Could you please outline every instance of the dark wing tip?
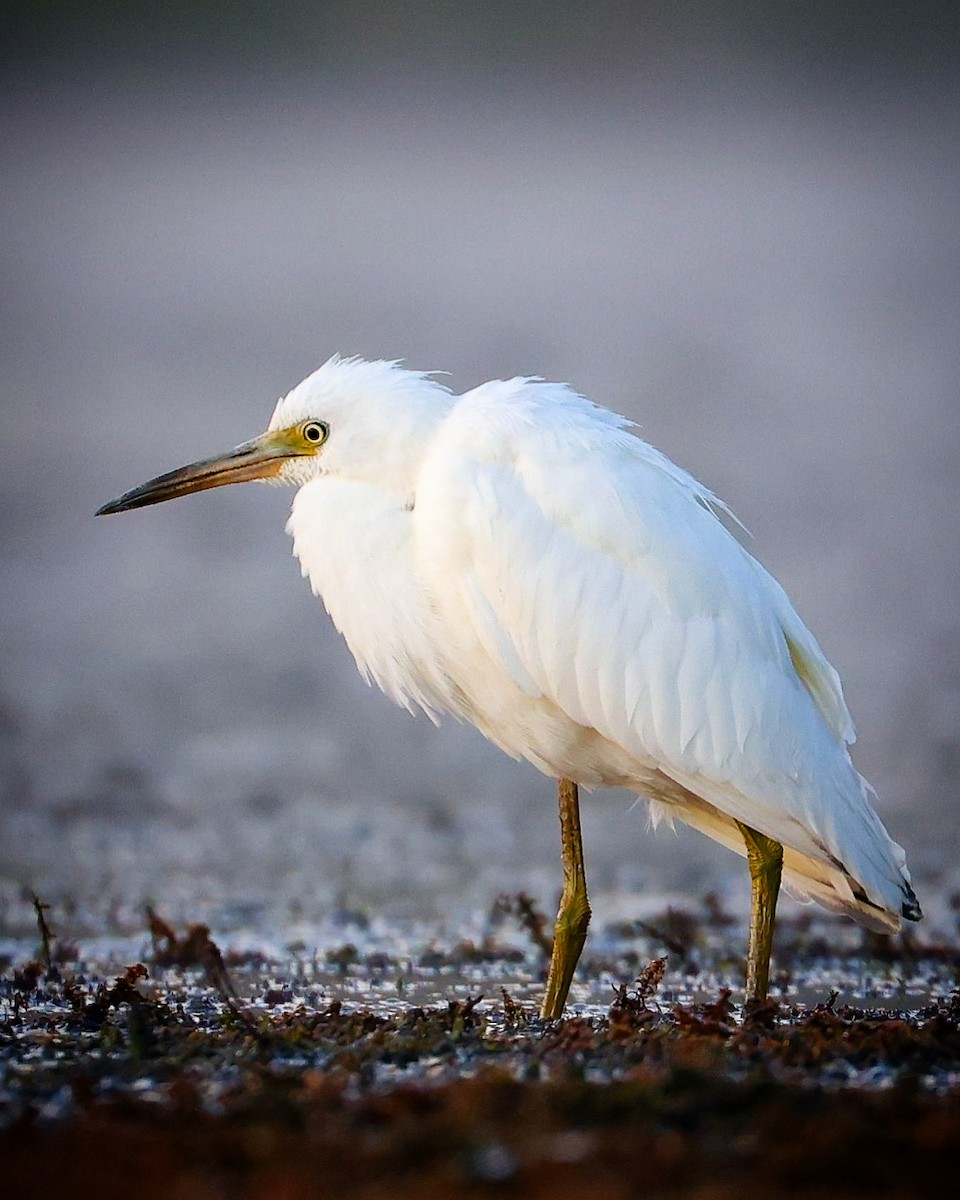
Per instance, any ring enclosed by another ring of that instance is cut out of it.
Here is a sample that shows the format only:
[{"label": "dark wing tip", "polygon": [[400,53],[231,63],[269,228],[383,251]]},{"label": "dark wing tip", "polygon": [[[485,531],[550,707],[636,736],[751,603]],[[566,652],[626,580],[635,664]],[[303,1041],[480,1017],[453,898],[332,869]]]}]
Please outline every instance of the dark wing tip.
[{"label": "dark wing tip", "polygon": [[919,921],[923,915],[921,907],[913,890],[909,884],[904,884],[904,891],[905,898],[901,906],[901,913],[904,918],[911,921]]}]

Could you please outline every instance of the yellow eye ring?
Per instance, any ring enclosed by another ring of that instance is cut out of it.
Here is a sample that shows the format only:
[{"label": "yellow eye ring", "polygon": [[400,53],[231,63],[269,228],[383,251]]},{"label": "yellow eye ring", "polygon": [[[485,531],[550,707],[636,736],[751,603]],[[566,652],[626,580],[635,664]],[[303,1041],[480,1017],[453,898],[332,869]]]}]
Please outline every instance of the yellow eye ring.
[{"label": "yellow eye ring", "polygon": [[329,428],[323,422],[315,421],[311,421],[304,424],[301,429],[301,433],[305,441],[315,446],[321,445],[326,439],[329,433]]}]

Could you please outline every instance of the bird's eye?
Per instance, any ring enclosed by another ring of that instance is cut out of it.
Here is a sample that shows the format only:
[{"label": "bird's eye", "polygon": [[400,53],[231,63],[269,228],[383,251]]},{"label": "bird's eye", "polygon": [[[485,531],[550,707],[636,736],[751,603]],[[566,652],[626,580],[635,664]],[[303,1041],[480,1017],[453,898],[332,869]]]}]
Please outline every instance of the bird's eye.
[{"label": "bird's eye", "polygon": [[302,428],[302,435],[305,440],[315,445],[319,445],[325,441],[329,432],[328,428],[324,423],[312,421],[305,424]]}]

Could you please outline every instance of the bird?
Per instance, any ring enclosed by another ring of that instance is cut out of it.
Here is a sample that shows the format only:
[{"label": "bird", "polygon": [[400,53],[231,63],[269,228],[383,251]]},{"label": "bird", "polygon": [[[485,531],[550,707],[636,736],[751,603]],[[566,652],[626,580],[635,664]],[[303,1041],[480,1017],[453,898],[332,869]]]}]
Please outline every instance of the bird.
[{"label": "bird", "polygon": [[682,822],[746,857],[752,882],[744,1002],[757,1005],[766,999],[779,887],[887,934],[922,916],[901,847],[891,839],[873,806],[874,792],[849,757],[855,733],[838,675],[779,584],[743,546],[734,514],[718,496],[640,437],[635,424],[586,398],[568,385],[529,375],[488,381],[457,396],[434,373],[408,369],[402,362],[333,356],[278,401],[265,433],[224,453],[158,476],[101,507],[97,515],[119,513],[235,482],[259,480],[296,487],[287,528],[303,573],[342,635],[363,677],[408,710],[467,721],[510,756],[528,761],[557,782],[563,884],[541,1012],[549,1020],[562,1016],[591,917],[580,821],[580,788],[627,787],[649,802],[652,824]]}]

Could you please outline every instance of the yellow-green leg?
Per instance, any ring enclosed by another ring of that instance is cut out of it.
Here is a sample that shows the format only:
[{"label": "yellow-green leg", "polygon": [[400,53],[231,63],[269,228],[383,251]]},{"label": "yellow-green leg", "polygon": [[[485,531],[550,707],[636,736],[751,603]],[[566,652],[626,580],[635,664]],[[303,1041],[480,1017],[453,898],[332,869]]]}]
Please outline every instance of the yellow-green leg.
[{"label": "yellow-green leg", "polygon": [[586,885],[580,822],[578,788],[572,780],[561,779],[558,786],[563,874],[563,890],[555,925],[554,942],[545,994],[541,1008],[541,1016],[548,1019],[557,1019],[562,1015],[572,978],[584,944],[591,914]]},{"label": "yellow-green leg", "polygon": [[773,937],[776,905],[781,881],[783,850],[780,844],[738,821],[737,825],[745,841],[752,886],[752,901],[746,979],[746,996],[748,1001],[762,1001],[766,999],[769,980],[769,966]]}]

